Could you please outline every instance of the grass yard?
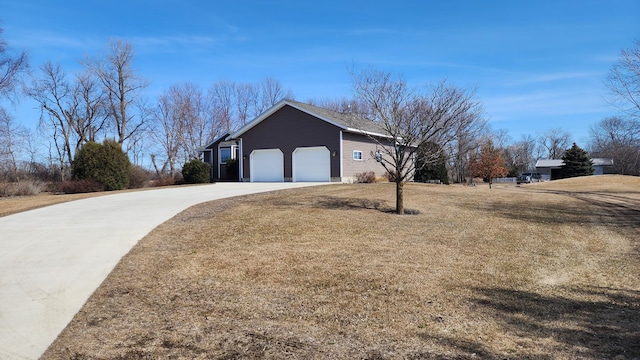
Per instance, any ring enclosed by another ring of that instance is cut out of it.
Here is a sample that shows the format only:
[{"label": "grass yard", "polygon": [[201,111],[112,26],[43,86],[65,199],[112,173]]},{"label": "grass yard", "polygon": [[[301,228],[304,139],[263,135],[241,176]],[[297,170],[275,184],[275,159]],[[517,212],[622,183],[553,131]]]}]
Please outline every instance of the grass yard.
[{"label": "grass yard", "polygon": [[42,359],[135,359],[139,358],[208,359],[523,359],[640,359],[640,177],[602,176],[517,186],[474,187],[409,184],[405,187],[405,207],[420,213],[400,217],[389,212],[394,206],[394,184],[335,185],[284,191],[211,202],[188,209],[151,232],[124,258],[47,351]]}]

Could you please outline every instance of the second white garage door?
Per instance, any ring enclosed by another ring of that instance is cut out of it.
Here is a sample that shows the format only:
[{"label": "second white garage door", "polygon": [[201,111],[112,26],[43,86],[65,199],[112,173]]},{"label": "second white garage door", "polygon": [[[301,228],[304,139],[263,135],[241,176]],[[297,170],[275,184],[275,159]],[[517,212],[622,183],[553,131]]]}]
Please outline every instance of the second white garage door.
[{"label": "second white garage door", "polygon": [[297,148],[293,151],[292,158],[292,180],[295,182],[327,182],[331,181],[330,164],[330,152],[326,147],[322,146],[323,147],[305,147]]},{"label": "second white garage door", "polygon": [[282,151],[278,149],[262,149],[260,150],[253,150],[250,155],[250,182],[284,182],[284,159]]}]

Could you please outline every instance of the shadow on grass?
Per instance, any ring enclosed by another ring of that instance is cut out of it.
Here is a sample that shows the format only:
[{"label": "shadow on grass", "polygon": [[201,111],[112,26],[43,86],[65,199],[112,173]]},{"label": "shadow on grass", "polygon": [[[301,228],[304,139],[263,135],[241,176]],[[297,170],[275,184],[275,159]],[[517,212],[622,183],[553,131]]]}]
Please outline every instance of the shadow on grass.
[{"label": "shadow on grass", "polygon": [[488,314],[503,328],[502,333],[521,340],[519,349],[505,349],[507,354],[495,353],[481,342],[461,338],[420,334],[421,338],[430,343],[438,343],[449,349],[448,354],[436,353],[414,354],[414,358],[453,359],[549,359],[559,358],[602,359],[640,359],[640,291],[588,287],[583,289],[566,289],[566,296],[553,296],[518,290],[499,288],[474,288],[476,296],[470,300],[479,310]]},{"label": "shadow on grass", "polygon": [[568,203],[564,206],[553,205],[540,202],[533,204],[524,204],[516,209],[511,206],[497,206],[491,210],[504,217],[510,218],[523,219],[534,222],[556,224],[573,224],[580,225],[592,221],[594,216],[601,219],[600,223],[605,226],[609,226],[621,229],[621,231],[637,231],[640,227],[640,200],[628,196],[598,192],[577,192],[553,190],[531,190],[539,193],[565,196],[581,200],[589,206],[582,206],[572,205]]},{"label": "shadow on grass", "polygon": [[[362,209],[377,210],[386,213],[395,214],[395,208],[387,205],[385,201],[360,198],[348,198],[338,197],[324,196],[319,198],[315,205],[320,208],[325,209],[333,209],[356,210]],[[415,215],[420,214],[419,210],[405,209],[405,215]]]}]

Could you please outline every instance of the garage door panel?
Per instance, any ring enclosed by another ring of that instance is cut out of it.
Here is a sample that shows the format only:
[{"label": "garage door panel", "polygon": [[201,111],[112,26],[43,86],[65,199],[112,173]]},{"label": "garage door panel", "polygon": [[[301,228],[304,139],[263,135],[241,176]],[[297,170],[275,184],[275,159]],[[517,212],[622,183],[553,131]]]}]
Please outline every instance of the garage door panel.
[{"label": "garage door panel", "polygon": [[278,149],[263,149],[252,151],[250,155],[250,182],[284,182],[284,157],[282,152]]},{"label": "garage door panel", "polygon": [[292,161],[293,181],[298,182],[329,182],[331,179],[331,161],[330,152],[326,147],[322,146],[323,147],[304,147],[296,148],[292,155]]}]

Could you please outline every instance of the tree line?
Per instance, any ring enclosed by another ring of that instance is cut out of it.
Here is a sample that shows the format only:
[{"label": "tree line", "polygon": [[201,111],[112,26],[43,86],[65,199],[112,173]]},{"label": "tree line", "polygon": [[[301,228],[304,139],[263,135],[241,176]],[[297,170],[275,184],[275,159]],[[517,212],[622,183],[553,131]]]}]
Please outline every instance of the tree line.
[{"label": "tree line", "polygon": [[[173,85],[149,101],[143,94],[150,84],[134,69],[134,49],[130,43],[120,40],[109,42],[106,52],[80,60],[82,71],[70,75],[60,65],[48,62],[32,70],[26,52],[11,49],[2,38],[0,30],[0,104],[19,101],[22,95],[37,101],[41,113],[37,133],[32,132],[15,120],[6,108],[0,106],[0,173],[5,181],[16,181],[21,172],[28,173],[44,168],[56,173],[55,179],[68,177],[76,153],[86,143],[112,139],[128,154],[134,164],[151,164],[156,177],[174,176],[185,162],[198,156],[198,149],[212,140],[245,124],[282,99],[294,99],[294,94],[276,79],[268,77],[257,83],[239,83],[221,80],[204,89],[193,83],[186,82]],[[481,145],[490,140],[499,151],[508,174],[513,176],[533,169],[536,160],[543,158],[561,158],[570,144],[570,134],[562,129],[551,129],[536,137],[528,135],[516,140],[510,139],[506,130],[491,130],[484,110],[473,89],[463,89],[445,81],[412,88],[402,76],[376,69],[351,70],[353,99],[310,99],[306,102],[341,112],[355,112],[379,123],[383,132],[399,142],[393,147],[381,147],[380,162],[400,188],[410,174],[417,174],[425,179],[446,174],[446,182],[464,182],[472,176],[473,161],[480,155]],[[587,147],[591,157],[613,157],[617,172],[640,176],[640,94],[640,43],[636,42],[632,48],[623,50],[605,82],[611,104],[619,113],[595,124],[590,128],[591,139]],[[44,140],[44,148],[35,143]]]}]

